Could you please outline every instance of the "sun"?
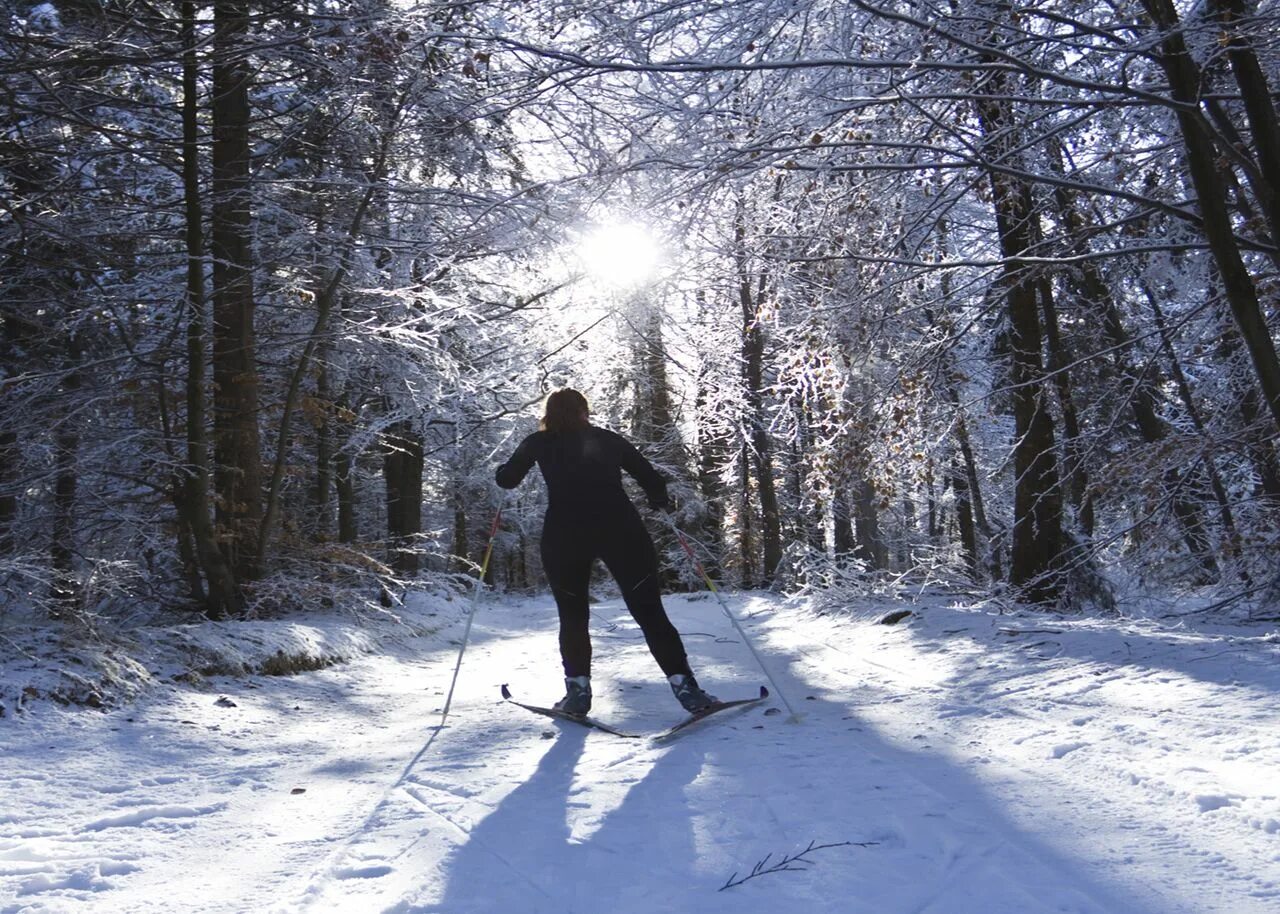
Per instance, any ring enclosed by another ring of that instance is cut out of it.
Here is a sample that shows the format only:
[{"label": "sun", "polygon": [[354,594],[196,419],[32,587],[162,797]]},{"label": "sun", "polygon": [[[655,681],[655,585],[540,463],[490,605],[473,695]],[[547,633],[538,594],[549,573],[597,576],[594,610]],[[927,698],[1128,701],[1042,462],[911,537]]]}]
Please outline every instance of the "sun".
[{"label": "sun", "polygon": [[598,283],[620,289],[631,288],[642,284],[655,275],[662,261],[662,252],[658,241],[644,226],[634,223],[620,222],[598,226],[583,237],[578,249],[578,256],[586,272]]}]

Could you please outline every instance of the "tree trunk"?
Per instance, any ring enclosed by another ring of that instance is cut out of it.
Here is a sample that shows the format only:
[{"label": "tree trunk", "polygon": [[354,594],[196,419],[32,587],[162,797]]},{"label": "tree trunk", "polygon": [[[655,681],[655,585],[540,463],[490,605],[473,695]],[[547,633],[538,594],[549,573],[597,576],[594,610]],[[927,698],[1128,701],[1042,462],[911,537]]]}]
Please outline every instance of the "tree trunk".
[{"label": "tree trunk", "polygon": [[258,578],[259,535],[262,513],[262,480],[258,412],[258,373],[255,354],[255,311],[252,238],[249,83],[252,77],[251,61],[245,51],[249,9],[245,0],[214,0],[214,27],[211,251],[213,258],[213,347],[215,484],[221,544],[238,582]]},{"label": "tree trunk", "polygon": [[[679,477],[684,478],[684,449],[677,423],[667,372],[668,357],[663,337],[661,310],[646,302],[637,301],[643,313],[637,323],[637,337],[634,348],[636,363],[634,405],[632,419],[632,437],[652,459],[662,467],[674,469]],[[680,569],[664,561],[660,566],[661,585],[665,591],[680,584]],[[674,535],[662,527],[652,532],[656,547],[661,555],[675,545]]]},{"label": "tree trunk", "polygon": [[853,523],[847,490],[844,486],[836,486],[832,496],[833,548],[838,565],[845,557],[854,554],[855,542],[853,534]]},{"label": "tree trunk", "polygon": [[516,585],[521,591],[526,592],[530,590],[530,578],[528,558],[528,541],[521,528],[518,538],[516,554],[518,559],[517,564],[517,575]]},{"label": "tree trunk", "polygon": [[656,454],[665,462],[679,462],[681,449],[679,443],[666,368],[667,356],[662,334],[662,316],[656,308],[645,306],[644,311],[644,325],[636,344],[638,390],[636,392],[635,407],[632,419],[632,434],[637,441],[652,445]]},{"label": "tree trunk", "polygon": [[[54,431],[54,506],[50,546],[50,558],[53,586],[53,595],[57,605],[54,614],[72,613],[79,608],[80,592],[75,577],[75,514],[78,479],[77,459],[80,441],[76,400],[82,384],[79,371],[72,367],[65,376],[59,392],[66,405]],[[73,341],[68,347],[69,363],[74,366],[81,360],[78,348]]]},{"label": "tree trunk", "polygon": [[[958,414],[955,426],[955,437],[962,459],[965,477],[976,530],[978,534],[979,558],[986,566],[987,572],[993,580],[1003,579],[1003,563],[995,538],[995,532],[988,520],[978,467],[973,451],[964,416]],[[952,387],[950,393],[954,406],[959,407],[958,394]]]},{"label": "tree trunk", "polygon": [[[1258,472],[1261,491],[1273,501],[1280,502],[1280,463],[1277,459],[1277,443],[1280,439],[1272,434],[1257,392],[1248,379],[1243,379],[1239,410],[1242,421],[1245,427],[1246,447]],[[1228,332],[1224,337],[1235,337],[1235,332]]]},{"label": "tree trunk", "polygon": [[763,367],[765,342],[760,320],[759,305],[763,287],[763,280],[753,295],[751,278],[747,268],[745,246],[745,230],[740,212],[736,229],[739,297],[743,319],[742,350],[746,419],[749,449],[754,468],[761,510],[761,537],[763,552],[761,583],[765,586],[772,585],[781,559],[781,541],[780,520],[769,436],[765,421],[763,395]]},{"label": "tree trunk", "polygon": [[728,435],[714,428],[714,417],[710,415],[708,381],[704,373],[699,375],[695,401],[695,410],[697,453],[697,475],[700,495],[705,508],[705,517],[700,526],[700,539],[710,553],[704,559],[704,567],[713,578],[719,577],[723,548],[725,506],[728,493],[721,477],[722,470],[730,462],[732,442]]},{"label": "tree trunk", "polygon": [[338,503],[338,542],[346,544],[356,543],[359,534],[356,501],[355,479],[353,461],[349,452],[342,449],[335,458],[335,486]]},{"label": "tree trunk", "polygon": [[[1038,313],[1036,279],[1019,261],[1031,247],[1028,225],[1035,216],[1030,188],[1022,179],[992,171],[990,175],[998,233],[1005,262],[1003,278],[1010,347],[1009,383],[1015,423],[1014,448],[1015,497],[1010,580],[1031,603],[1055,603],[1063,592],[1061,573],[1063,545],[1060,489],[1053,422],[1045,401],[1041,327]],[[1012,116],[1006,101],[984,95],[975,103],[991,159],[1003,162],[1014,147]],[[1001,94],[997,82],[995,95]]]},{"label": "tree trunk", "polygon": [[329,346],[326,340],[321,345],[317,360],[319,367],[317,379],[317,400],[322,413],[317,429],[315,480],[313,492],[314,534],[318,541],[324,542],[330,540],[333,524],[332,511],[334,466],[333,441],[334,409],[328,367]]},{"label": "tree trunk", "polygon": [[[953,426],[958,458],[954,458],[948,474],[956,499],[962,549],[974,580],[982,581],[987,574],[995,581],[1003,576],[992,529],[988,524],[977,465],[970,441],[959,388],[961,377],[957,374],[950,351],[943,353],[943,375],[946,395],[954,413]],[[945,218],[938,221],[938,253],[940,261],[950,255],[949,224]],[[952,294],[952,276],[947,270],[941,277],[942,302],[948,302]],[[925,313],[930,325],[936,327],[940,324],[931,309],[926,308]],[[954,331],[947,327],[948,336]]]},{"label": "tree trunk", "polygon": [[739,456],[738,524],[739,538],[739,557],[741,568],[741,585],[745,590],[755,587],[755,558],[753,506],[751,496],[750,456],[749,446],[745,441],[741,444]]},{"label": "tree trunk", "polygon": [[887,570],[889,566],[888,548],[882,537],[879,522],[877,499],[873,486],[863,476],[854,481],[852,489],[855,539],[854,556],[863,561],[870,570]]},{"label": "tree trunk", "polygon": [[[178,454],[175,446],[176,434],[171,415],[168,388],[169,380],[162,371],[155,380],[157,406],[161,425],[162,449],[169,464],[175,468],[169,493],[176,515],[176,542],[179,564],[193,602],[207,610],[208,599],[190,520],[188,483],[187,479],[191,469]],[[151,550],[148,550],[148,572],[153,573],[149,557]]]},{"label": "tree trunk", "polygon": [[15,526],[17,517],[17,494],[18,482],[16,469],[19,457],[16,432],[6,430],[0,433],[0,556],[9,556],[14,554],[16,550]]},{"label": "tree trunk", "polygon": [[1280,126],[1265,72],[1248,40],[1238,27],[1251,15],[1244,0],[1209,0],[1208,9],[1221,26],[1232,73],[1239,88],[1249,123],[1260,180],[1250,182],[1268,223],[1272,245],[1280,245]]},{"label": "tree trunk", "polygon": [[452,561],[452,570],[462,574],[470,570],[470,564],[468,560],[469,544],[468,518],[466,510],[466,501],[460,485],[456,485],[454,495]]},{"label": "tree trunk", "polygon": [[[1081,532],[1087,537],[1092,538],[1095,522],[1093,501],[1089,490],[1087,470],[1084,465],[1084,442],[1075,402],[1069,370],[1069,361],[1062,342],[1051,280],[1042,274],[1036,282],[1044,325],[1048,356],[1063,422],[1063,442],[1064,472],[1067,482],[1067,494],[1076,513]],[[1033,219],[1029,225],[1036,225]]]},{"label": "tree trunk", "polygon": [[[852,554],[871,571],[887,570],[889,566],[889,554],[879,523],[879,499],[871,481],[865,438],[874,422],[870,407],[872,400],[865,383],[851,379],[846,384],[841,395],[843,399],[839,411],[845,423],[860,430],[845,430],[832,481],[833,489],[838,493],[837,508],[851,518],[853,531]],[[843,365],[850,370],[850,359],[846,358]],[[837,543],[842,535],[848,531],[838,531]]]},{"label": "tree trunk", "polygon": [[811,465],[813,435],[808,408],[803,402],[794,402],[792,406],[796,430],[794,441],[790,450],[789,487],[793,505],[794,529],[791,539],[798,542],[803,542],[812,550],[825,551],[825,536],[820,515],[815,509],[805,511],[805,472]]},{"label": "tree trunk", "polygon": [[1254,283],[1243,260],[1234,235],[1227,203],[1225,183],[1218,171],[1213,138],[1199,110],[1200,73],[1187,48],[1175,8],[1170,0],[1142,0],[1142,4],[1151,19],[1162,32],[1159,61],[1166,74],[1174,100],[1179,103],[1176,116],[1184,141],[1190,175],[1195,189],[1203,224],[1203,231],[1218,269],[1232,315],[1248,350],[1275,432],[1280,433],[1280,360],[1260,305]]},{"label": "tree trunk", "polygon": [[931,453],[927,459],[925,471],[927,535],[932,543],[936,544],[941,534],[940,515],[938,508],[936,488],[936,480],[933,457]]},{"label": "tree trunk", "polygon": [[179,494],[179,512],[192,539],[195,556],[207,582],[204,594],[206,616],[215,619],[238,614],[242,607],[241,595],[230,565],[219,548],[211,516],[209,484],[209,451],[207,435],[207,394],[205,386],[205,309],[206,305],[203,209],[199,180],[198,70],[195,2],[184,0],[182,7],[183,73],[183,172],[185,238],[187,250],[186,289],[187,324],[186,427],[187,465],[183,473],[183,485]]},{"label": "tree trunk", "polygon": [[[14,427],[16,410],[8,409],[0,420],[4,425],[0,432],[0,556],[12,556],[18,551],[19,538],[17,528],[19,500],[18,496],[22,488],[20,476],[21,453],[17,431]],[[0,316],[0,370],[7,379],[19,374],[24,345],[29,334],[23,320],[6,308]],[[7,393],[6,384],[0,383],[0,393]],[[7,286],[10,277],[0,276]]]},{"label": "tree trunk", "polygon": [[384,476],[386,491],[386,499],[389,564],[398,574],[408,577],[418,574],[420,568],[417,535],[421,533],[422,489],[424,458],[422,438],[410,421],[400,421],[391,426],[384,438]]},{"label": "tree trunk", "polygon": [[[1262,200],[1270,195],[1270,190],[1253,160],[1248,140],[1241,133],[1233,119],[1233,112],[1228,111],[1222,99],[1211,98],[1204,101],[1204,108],[1209,119],[1219,134],[1219,149],[1225,143],[1234,154],[1220,172],[1224,182],[1230,193],[1230,201],[1238,213],[1239,218],[1247,225],[1260,227],[1263,219],[1241,182],[1237,170],[1242,174],[1255,199]],[[1280,249],[1273,247],[1268,253],[1273,264],[1280,268]]]},{"label": "tree trunk", "polygon": [[972,504],[964,467],[958,451],[953,456],[947,475],[947,482],[951,487],[955,501],[955,508],[962,553],[972,580],[979,583],[982,579],[982,570],[977,543],[977,532],[974,520]]}]

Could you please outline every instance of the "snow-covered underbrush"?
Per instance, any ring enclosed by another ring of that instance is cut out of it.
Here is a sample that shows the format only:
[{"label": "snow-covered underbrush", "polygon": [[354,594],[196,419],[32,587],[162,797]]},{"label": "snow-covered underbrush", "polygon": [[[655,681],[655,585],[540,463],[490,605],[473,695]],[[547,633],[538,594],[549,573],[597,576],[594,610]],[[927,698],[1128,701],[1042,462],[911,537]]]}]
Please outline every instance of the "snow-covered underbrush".
[{"label": "snow-covered underbrush", "polygon": [[322,669],[380,649],[403,638],[428,634],[466,610],[466,600],[443,591],[434,594],[415,592],[407,604],[392,611],[372,611],[366,606],[327,610],[295,617],[225,621],[175,622],[172,617],[114,626],[101,622],[90,627],[81,622],[0,618],[0,717],[22,713],[41,701],[95,708],[117,707],[132,701],[159,683],[176,683],[202,689],[210,677],[261,675],[283,676]]}]

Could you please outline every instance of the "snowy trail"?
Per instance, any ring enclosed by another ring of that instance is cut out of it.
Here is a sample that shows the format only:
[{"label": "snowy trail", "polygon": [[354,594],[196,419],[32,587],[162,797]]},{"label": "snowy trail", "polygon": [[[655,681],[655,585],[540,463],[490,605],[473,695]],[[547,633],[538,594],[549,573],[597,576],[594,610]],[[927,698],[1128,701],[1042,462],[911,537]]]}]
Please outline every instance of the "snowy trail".
[{"label": "snowy trail", "polygon": [[[785,608],[771,598],[733,598],[769,667],[806,719],[794,725],[757,707],[664,745],[624,740],[531,715],[498,700],[502,681],[533,702],[558,697],[554,614],[547,600],[493,602],[480,609],[447,728],[432,736],[457,648],[442,636],[303,677],[220,683],[223,692],[173,691],[128,710],[104,715],[64,714],[8,725],[0,795],[0,913],[23,912],[511,912],[895,912],[1270,912],[1280,907],[1280,639],[1130,627],[1126,629],[933,606],[893,628]],[[628,730],[658,731],[680,713],[620,603],[594,607],[596,714]],[[713,601],[694,597],[667,601],[704,685],[724,698],[752,693],[764,678]],[[746,875],[760,859],[846,841],[868,843],[813,851],[803,872],[768,873],[718,893],[731,874]]]}]

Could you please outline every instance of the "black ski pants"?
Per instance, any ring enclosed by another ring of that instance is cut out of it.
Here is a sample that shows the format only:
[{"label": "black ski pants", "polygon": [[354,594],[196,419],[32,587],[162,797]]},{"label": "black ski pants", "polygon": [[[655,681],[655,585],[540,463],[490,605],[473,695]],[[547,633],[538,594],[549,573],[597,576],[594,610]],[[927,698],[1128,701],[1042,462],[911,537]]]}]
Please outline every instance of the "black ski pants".
[{"label": "black ski pants", "polygon": [[656,550],[639,516],[630,502],[604,514],[564,514],[548,511],[541,540],[541,557],[558,609],[560,647],[565,677],[590,675],[592,651],[588,628],[589,617],[588,594],[591,571],[595,558],[601,559],[618,584],[626,605],[642,631],[652,654],[666,676],[680,673],[691,675],[682,640],[662,606]]}]

